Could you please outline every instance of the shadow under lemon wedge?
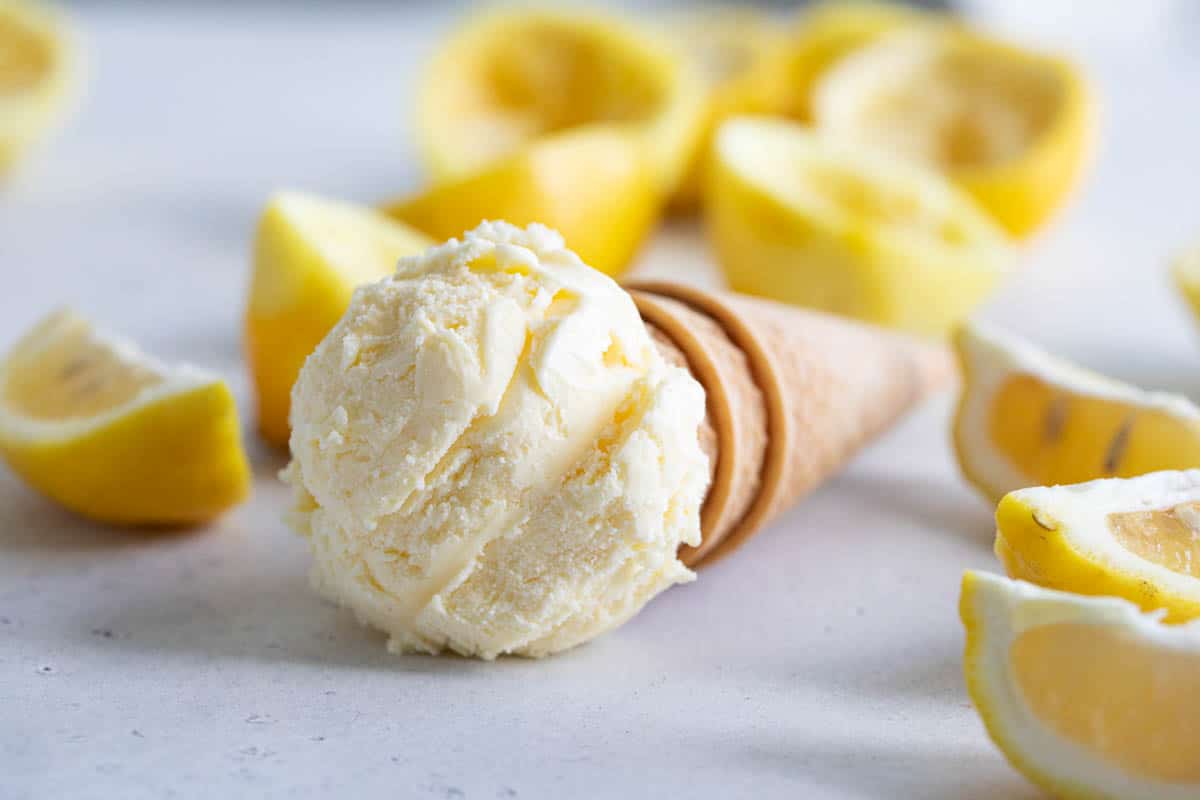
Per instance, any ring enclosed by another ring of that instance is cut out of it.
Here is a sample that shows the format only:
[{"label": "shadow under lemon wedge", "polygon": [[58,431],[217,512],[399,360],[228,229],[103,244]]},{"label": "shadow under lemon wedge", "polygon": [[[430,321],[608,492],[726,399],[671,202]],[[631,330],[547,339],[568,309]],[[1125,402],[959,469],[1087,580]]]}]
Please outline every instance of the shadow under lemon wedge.
[{"label": "shadow under lemon wedge", "polygon": [[44,133],[64,111],[75,67],[72,37],[65,20],[59,13],[45,5],[27,0],[0,0],[0,175],[11,164],[25,147]]},{"label": "shadow under lemon wedge", "polygon": [[414,195],[384,204],[384,213],[440,241],[458,237],[487,220],[502,220],[521,226],[539,222],[561,233],[568,246],[592,267],[610,275],[619,275],[628,265],[660,216],[665,197],[655,180],[653,163],[642,138],[621,127],[593,125],[543,138],[472,173],[444,180]]},{"label": "shadow under lemon wedge", "polygon": [[236,404],[225,382],[207,372],[188,366],[168,367],[139,351],[133,344],[94,329],[90,323],[70,311],[60,311],[41,321],[14,346],[0,365],[0,454],[32,487],[79,514],[102,522],[139,525],[173,525],[203,522],[242,501],[250,490],[250,472],[242,447]]},{"label": "shadow under lemon wedge", "polygon": [[[706,94],[700,75],[667,36],[617,16],[583,11],[501,10],[475,14],[438,49],[422,79],[417,115],[418,133],[430,171],[439,182],[468,176],[547,137],[594,126],[615,126],[642,140],[657,190],[664,196],[675,188],[690,162],[704,121]],[[457,236],[474,225],[468,225],[452,233]],[[578,249],[568,236],[567,246]]]},{"label": "shadow under lemon wedge", "polygon": [[355,286],[392,274],[400,257],[420,253],[434,241],[372,209],[295,192],[281,192],[270,199],[260,219],[254,247],[252,276],[244,326],[245,346],[257,400],[258,424],[261,435],[272,444],[283,446],[288,443],[291,388],[306,358],[345,312]]},{"label": "shadow under lemon wedge", "polygon": [[1063,361],[1012,335],[981,323],[966,323],[954,337],[964,382],[953,427],[953,440],[960,468],[967,479],[993,503],[1012,490],[1031,486],[1078,483],[1104,477],[1129,477],[1166,469],[1185,469],[1200,465],[1200,409],[1182,396],[1145,391]]},{"label": "shadow under lemon wedge", "polygon": [[1076,68],[1066,60],[1026,50],[979,36],[955,25],[927,26],[902,28],[875,39],[836,62],[814,82],[811,105],[813,125],[841,141],[869,145],[940,170],[971,195],[1013,235],[1023,237],[1037,230],[1061,205],[1080,177],[1088,152],[1093,125],[1088,86]]},{"label": "shadow under lemon wedge", "polygon": [[1200,795],[1200,623],[1171,627],[1120,598],[1083,596],[1055,591],[982,573],[966,572],[961,586],[960,614],[966,633],[964,668],[969,694],[991,737],[1016,769],[1054,796],[1071,800],[1189,800]]},{"label": "shadow under lemon wedge", "polygon": [[1102,479],[1074,485],[1022,489],[1006,495],[997,508],[996,552],[1010,576],[1053,588],[1085,594],[1121,596],[1147,611],[1165,610],[1167,622],[1181,622],[1200,617],[1200,470],[1158,472],[1127,479]]},{"label": "shadow under lemon wedge", "polygon": [[865,148],[829,140],[794,122],[743,116],[726,122],[718,133],[705,193],[705,215],[719,261],[733,289],[929,336],[944,336],[988,296],[1010,264],[1011,248],[1006,236],[968,197],[935,172]]}]

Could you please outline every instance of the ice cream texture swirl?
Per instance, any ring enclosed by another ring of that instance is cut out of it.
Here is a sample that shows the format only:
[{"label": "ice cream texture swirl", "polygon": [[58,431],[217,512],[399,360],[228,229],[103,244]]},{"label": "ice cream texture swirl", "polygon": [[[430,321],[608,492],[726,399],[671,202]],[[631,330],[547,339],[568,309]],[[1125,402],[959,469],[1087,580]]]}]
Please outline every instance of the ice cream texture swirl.
[{"label": "ice cream texture swirl", "polygon": [[389,633],[393,651],[451,652],[490,659],[506,653],[540,657],[574,646],[624,622],[662,589],[695,577],[675,556],[679,545],[700,542],[699,512],[710,472],[696,434],[705,413],[704,390],[686,370],[668,364],[660,357],[630,297],[612,280],[582,263],[553,231],[535,224],[523,229],[496,221],[400,263],[394,275],[358,289],[344,317],[309,357],[292,391],[292,462],[284,474],[296,494],[291,523],[311,541],[314,586],[327,597],[354,610],[363,622]]}]

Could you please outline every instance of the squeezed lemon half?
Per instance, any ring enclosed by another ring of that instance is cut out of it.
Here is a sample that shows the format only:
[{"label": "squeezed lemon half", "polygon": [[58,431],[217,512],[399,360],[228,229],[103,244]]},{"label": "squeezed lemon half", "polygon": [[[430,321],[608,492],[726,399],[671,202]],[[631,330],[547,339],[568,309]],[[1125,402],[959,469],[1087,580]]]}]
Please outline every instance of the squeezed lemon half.
[{"label": "squeezed lemon half", "polygon": [[245,321],[245,345],[257,400],[259,431],[271,444],[286,445],[289,435],[290,391],[304,361],[348,307],[354,287],[392,274],[399,258],[421,252],[434,241],[372,209],[295,192],[281,192],[270,199],[260,219],[253,256],[253,273]]},{"label": "squeezed lemon half", "polygon": [[72,39],[64,18],[48,7],[26,0],[0,0],[0,174],[8,167],[25,147],[44,133],[64,111],[73,70]]},{"label": "squeezed lemon half", "polygon": [[927,335],[943,336],[988,295],[1006,269],[1011,251],[1003,232],[966,196],[934,172],[867,149],[828,140],[793,122],[760,118],[734,118],[719,130],[705,199],[709,234],[733,289]]},{"label": "squeezed lemon half", "polygon": [[1121,596],[1148,611],[1165,609],[1169,622],[1180,622],[1200,616],[1200,470],[1158,472],[1129,479],[1105,479],[1067,486],[1029,488],[1007,494],[998,506],[996,551],[1010,575],[1049,587],[1086,594]]},{"label": "squeezed lemon half", "polygon": [[240,429],[234,400],[226,384],[212,374],[190,367],[168,367],[143,354],[132,344],[95,330],[84,318],[65,310],[49,316],[25,335],[0,364],[0,454],[31,486],[75,512],[103,522],[152,525],[186,524],[207,520],[243,500],[249,491],[250,473],[240,442]]},{"label": "squeezed lemon half", "polygon": [[815,125],[838,139],[880,148],[941,170],[969,193],[1013,235],[1024,236],[1038,229],[1063,202],[1083,171],[1092,127],[1089,93],[1081,74],[1065,60],[1020,49],[945,25],[892,32],[849,54],[820,76],[813,89],[812,116]]},{"label": "squeezed lemon half", "polygon": [[675,188],[692,158],[705,113],[705,89],[698,73],[668,38],[615,17],[580,12],[522,11],[479,14],[451,36],[435,56],[423,80],[418,110],[418,128],[424,153],[436,180],[458,179],[476,172],[542,138],[595,125],[623,127],[644,140],[656,184],[664,195]]},{"label": "squeezed lemon half", "polygon": [[1104,477],[1129,477],[1165,469],[1184,469],[1200,465],[1200,410],[1184,397],[1148,392],[1078,367],[1053,356],[1012,335],[986,325],[971,322],[960,330],[954,340],[964,378],[952,438],[963,475],[993,503],[1012,490],[1031,486],[1076,483]]},{"label": "squeezed lemon half", "polygon": [[964,665],[969,693],[990,735],[1016,769],[1055,796],[1075,800],[1181,800],[1200,796],[1200,624],[1168,626],[1122,599],[1085,597],[1051,590],[986,574],[967,572],[962,583],[960,613],[967,637]]},{"label": "squeezed lemon half", "polygon": [[592,126],[544,138],[469,175],[440,182],[417,194],[384,205],[386,214],[440,241],[459,236],[486,220],[503,220],[521,226],[539,222],[560,232],[566,242],[587,264],[610,275],[619,275],[629,264],[658,219],[665,198],[656,183],[644,139],[619,126]]}]

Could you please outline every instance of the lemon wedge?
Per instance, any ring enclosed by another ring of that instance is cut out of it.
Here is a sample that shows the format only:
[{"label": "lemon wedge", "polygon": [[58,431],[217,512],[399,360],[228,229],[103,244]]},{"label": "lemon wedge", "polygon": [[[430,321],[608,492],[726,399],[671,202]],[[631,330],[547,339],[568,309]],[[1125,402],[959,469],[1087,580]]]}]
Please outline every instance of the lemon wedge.
[{"label": "lemon wedge", "polygon": [[812,114],[815,125],[839,140],[873,146],[942,170],[987,209],[1013,235],[1024,236],[1038,229],[1063,202],[1083,170],[1092,127],[1089,94],[1085,81],[1071,64],[1058,58],[1026,51],[946,26],[927,27],[888,34],[846,56],[818,78],[813,90]]},{"label": "lemon wedge", "polygon": [[234,400],[226,384],[211,374],[188,366],[169,368],[140,352],[133,344],[94,329],[84,318],[65,310],[49,316],[26,334],[0,364],[0,454],[31,486],[75,512],[103,522],[154,525],[186,524],[207,520],[243,500],[249,491],[250,473],[240,442],[240,429]]},{"label": "lemon wedge", "polygon": [[585,129],[547,137],[472,174],[439,183],[416,195],[384,205],[387,214],[441,241],[457,237],[486,220],[503,220],[519,226],[539,222],[560,232],[569,246],[590,266],[614,276],[626,268],[658,218],[665,198],[656,185],[643,140],[620,127],[590,126]]},{"label": "lemon wedge", "polygon": [[1031,486],[1078,483],[1104,477],[1129,477],[1165,469],[1184,469],[1200,465],[1200,410],[1184,397],[1142,390],[1113,380],[1054,357],[1016,337],[986,325],[973,323],[963,326],[954,339],[963,375],[963,386],[953,429],[954,448],[963,474],[993,503],[1012,490]]},{"label": "lemon wedge", "polygon": [[1184,252],[1175,262],[1173,272],[1176,284],[1191,308],[1194,315],[1200,319],[1200,244]]},{"label": "lemon wedge", "polygon": [[644,139],[656,180],[663,195],[673,190],[689,164],[703,124],[705,93],[701,78],[668,38],[616,17],[588,13],[520,10],[477,14],[439,49],[424,77],[418,108],[418,128],[425,157],[437,181],[468,176],[548,135],[599,125],[622,127]]},{"label": "lemon wedge", "polygon": [[821,2],[806,11],[779,38],[769,53],[757,61],[746,77],[740,93],[742,112],[786,117],[808,123],[813,121],[813,94],[819,79],[843,58],[887,33],[911,26],[931,24],[939,18],[899,4],[868,2]]},{"label": "lemon wedge", "polygon": [[988,295],[1006,268],[1010,250],[1005,235],[967,197],[934,172],[862,148],[824,139],[793,122],[755,118],[734,118],[719,129],[705,196],[709,233],[727,277],[736,290],[929,335],[944,335]]},{"label": "lemon wedge", "polygon": [[1021,489],[1005,496],[997,508],[997,553],[1011,576],[1052,588],[1092,595],[1121,596],[1148,611],[1165,609],[1169,623],[1200,617],[1200,470],[1158,472],[1129,479],[1103,479],[1075,485]]},{"label": "lemon wedge", "polygon": [[1077,800],[1184,800],[1200,796],[1200,624],[1167,626],[1122,599],[1078,596],[985,574],[968,572],[961,583],[960,614],[966,630],[965,673],[969,693],[991,737],[1017,770],[1056,797]]},{"label": "lemon wedge", "polygon": [[434,243],[429,238],[371,209],[295,192],[282,192],[270,199],[260,219],[254,251],[253,272],[245,321],[245,344],[257,399],[259,431],[272,444],[286,445],[289,435],[290,391],[304,361],[346,310],[355,286],[390,275],[400,257],[421,252]]},{"label": "lemon wedge", "polygon": [[58,13],[45,6],[25,0],[0,0],[0,172],[4,171],[26,146],[45,132],[64,110],[73,68],[71,39],[66,22]]}]

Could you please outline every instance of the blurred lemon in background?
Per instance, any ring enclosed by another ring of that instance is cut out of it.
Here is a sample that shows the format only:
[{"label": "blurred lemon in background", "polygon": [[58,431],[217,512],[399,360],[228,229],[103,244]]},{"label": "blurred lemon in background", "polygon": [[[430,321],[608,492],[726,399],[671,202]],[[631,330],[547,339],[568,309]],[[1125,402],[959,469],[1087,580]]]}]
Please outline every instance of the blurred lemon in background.
[{"label": "blurred lemon in background", "polygon": [[987,574],[967,572],[962,583],[960,615],[966,631],[964,669],[969,693],[991,737],[1018,770],[1057,798],[1192,798],[1200,796],[1200,737],[1196,737],[1196,720],[1200,714],[1200,625],[1167,626],[1123,599],[1088,597],[1053,591]]},{"label": "blurred lemon in background", "polygon": [[797,123],[763,118],[735,118],[720,128],[705,193],[705,217],[720,262],[733,289],[927,335],[944,335],[990,293],[1008,265],[1010,250],[1005,234],[968,197],[935,172],[864,148],[822,138]]},{"label": "blurred lemon in background", "polygon": [[29,484],[75,512],[103,522],[156,525],[196,523],[210,518],[244,499],[250,488],[250,473],[240,441],[240,428],[234,399],[226,384],[214,375],[191,367],[167,367],[138,350],[133,344],[96,330],[80,316],[68,311],[52,314],[27,333],[0,364],[0,453]]},{"label": "blurred lemon in background", "polygon": [[840,140],[873,146],[941,170],[967,191],[1013,235],[1024,236],[1038,229],[1060,205],[1078,180],[1085,161],[1092,126],[1089,95],[1084,80],[1068,62],[973,35],[958,27],[926,27],[888,34],[845,56],[815,81],[811,111],[815,126]]},{"label": "blurred lemon in background", "polygon": [[520,11],[484,13],[469,21],[440,47],[424,77],[418,107],[418,131],[427,162],[436,180],[462,179],[544,137],[596,125],[623,126],[633,135],[643,137],[657,184],[664,195],[675,188],[689,164],[700,134],[706,108],[705,88],[695,68],[666,37],[618,18],[585,12]]},{"label": "blurred lemon in background", "polygon": [[1051,588],[1087,594],[1123,597],[1147,611],[1165,609],[1167,622],[1181,622],[1200,617],[1200,470],[1157,472],[1126,479],[1105,479],[1065,486],[1027,488],[1007,494],[999,504],[996,515],[997,531],[995,550],[1011,576]]},{"label": "blurred lemon in background", "polygon": [[779,37],[771,52],[758,61],[741,88],[739,100],[740,112],[781,116],[808,123],[813,121],[812,99],[816,84],[828,69],[844,57],[886,33],[908,26],[930,24],[939,18],[899,4],[849,1],[819,3],[803,13]]},{"label": "blurred lemon in background", "polygon": [[65,109],[73,67],[71,37],[65,20],[56,12],[45,6],[24,0],[0,0],[0,173],[4,172],[26,146],[47,130]]},{"label": "blurred lemon in background", "polygon": [[963,475],[993,503],[1012,490],[1031,486],[1077,483],[1105,477],[1130,477],[1160,470],[1200,467],[1200,409],[1184,397],[1145,391],[1081,368],[1049,354],[1016,337],[977,323],[960,329],[955,340],[964,380],[952,436]]},{"label": "blurred lemon in background", "polygon": [[472,173],[443,181],[416,195],[385,205],[386,213],[440,241],[459,236],[486,220],[503,220],[521,226],[539,222],[561,233],[568,246],[589,265],[612,276],[623,271],[657,222],[664,201],[644,139],[623,126],[593,125],[540,139]]},{"label": "blurred lemon in background", "polygon": [[780,41],[779,24],[759,9],[724,6],[711,6],[668,16],[662,23],[668,34],[677,40],[683,52],[694,64],[707,90],[707,108],[700,143],[673,200],[676,210],[691,211],[697,207],[702,183],[701,171],[705,168],[713,137],[721,122],[734,114],[755,110],[751,96],[753,89],[748,79]]},{"label": "blurred lemon in background", "polygon": [[273,444],[286,445],[289,437],[290,392],[303,362],[348,307],[355,286],[392,274],[400,257],[421,252],[434,242],[424,235],[390,219],[375,210],[295,192],[283,192],[272,197],[260,218],[253,256],[253,272],[245,321],[245,345],[256,395],[260,434]]}]

